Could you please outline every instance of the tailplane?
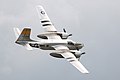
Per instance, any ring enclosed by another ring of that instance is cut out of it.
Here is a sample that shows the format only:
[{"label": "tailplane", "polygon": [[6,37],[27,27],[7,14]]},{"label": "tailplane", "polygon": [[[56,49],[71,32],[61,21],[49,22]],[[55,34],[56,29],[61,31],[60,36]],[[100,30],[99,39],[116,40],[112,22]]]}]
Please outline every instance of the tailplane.
[{"label": "tailplane", "polygon": [[18,38],[21,32],[18,28],[14,28],[14,32],[17,40],[17,38]]}]

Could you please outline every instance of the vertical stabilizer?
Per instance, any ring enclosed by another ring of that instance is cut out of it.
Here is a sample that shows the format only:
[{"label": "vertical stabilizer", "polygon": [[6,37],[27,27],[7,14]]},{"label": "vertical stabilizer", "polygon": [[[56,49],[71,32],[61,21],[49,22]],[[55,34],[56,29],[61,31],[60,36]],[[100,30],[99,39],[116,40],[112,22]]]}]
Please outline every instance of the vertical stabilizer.
[{"label": "vertical stabilizer", "polygon": [[34,41],[30,39],[30,37],[31,29],[29,28],[24,28],[21,33],[20,30],[18,28],[14,28],[14,30],[17,40],[16,39],[15,43],[22,45],[28,50],[33,50],[31,46],[30,47],[29,42]]},{"label": "vertical stabilizer", "polygon": [[17,41],[34,41],[30,39],[30,37],[31,29],[29,28],[24,28],[18,38]]}]

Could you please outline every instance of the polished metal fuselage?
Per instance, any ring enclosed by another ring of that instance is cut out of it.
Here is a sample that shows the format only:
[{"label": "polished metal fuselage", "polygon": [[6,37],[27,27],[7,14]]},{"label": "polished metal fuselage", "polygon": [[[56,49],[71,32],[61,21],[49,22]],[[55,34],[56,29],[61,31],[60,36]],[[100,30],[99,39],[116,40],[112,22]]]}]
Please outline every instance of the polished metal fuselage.
[{"label": "polished metal fuselage", "polygon": [[80,43],[77,43],[73,41],[68,39],[64,40],[60,39],[62,40],[48,39],[50,40],[46,39],[42,39],[36,42],[29,42],[29,44],[31,47],[38,48],[45,50],[55,50],[53,46],[59,45],[63,45],[67,46],[70,50],[76,50],[81,49],[84,45]]}]

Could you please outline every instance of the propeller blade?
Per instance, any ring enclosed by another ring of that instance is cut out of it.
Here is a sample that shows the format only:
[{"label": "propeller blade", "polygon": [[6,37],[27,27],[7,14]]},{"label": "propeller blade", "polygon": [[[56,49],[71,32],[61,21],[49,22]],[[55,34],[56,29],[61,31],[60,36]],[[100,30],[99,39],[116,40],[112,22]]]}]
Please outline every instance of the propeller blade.
[{"label": "propeller blade", "polygon": [[64,29],[63,27],[63,31],[66,33],[65,27]]},{"label": "propeller blade", "polygon": [[72,34],[69,34],[69,36],[72,36]]},{"label": "propeller blade", "polygon": [[81,55],[86,54],[84,51],[82,54],[81,52]]}]

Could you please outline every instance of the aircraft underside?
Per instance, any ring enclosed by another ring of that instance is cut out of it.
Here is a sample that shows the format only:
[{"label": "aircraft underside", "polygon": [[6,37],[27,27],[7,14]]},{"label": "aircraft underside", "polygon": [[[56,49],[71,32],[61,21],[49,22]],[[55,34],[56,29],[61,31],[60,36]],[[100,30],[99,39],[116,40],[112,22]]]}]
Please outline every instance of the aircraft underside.
[{"label": "aircraft underside", "polygon": [[86,53],[79,50],[84,46],[82,43],[79,43],[72,41],[74,40],[68,39],[68,38],[73,35],[68,33],[67,33],[65,29],[63,27],[63,32],[58,32],[49,18],[46,13],[42,6],[38,6],[37,8],[38,14],[39,12],[40,22],[45,31],[44,32],[39,34],[39,35],[36,36],[41,39],[39,41],[37,40],[32,40],[30,37],[31,32],[31,28],[24,28],[21,32],[18,28],[14,28],[15,33],[16,37],[16,39],[15,43],[16,43],[23,46],[28,50],[33,50],[35,48],[46,50],[50,50],[54,51],[49,54],[53,57],[60,58],[64,58],[77,69],[81,72],[86,74],[89,73],[87,70],[79,61],[82,54],[84,54]]}]

